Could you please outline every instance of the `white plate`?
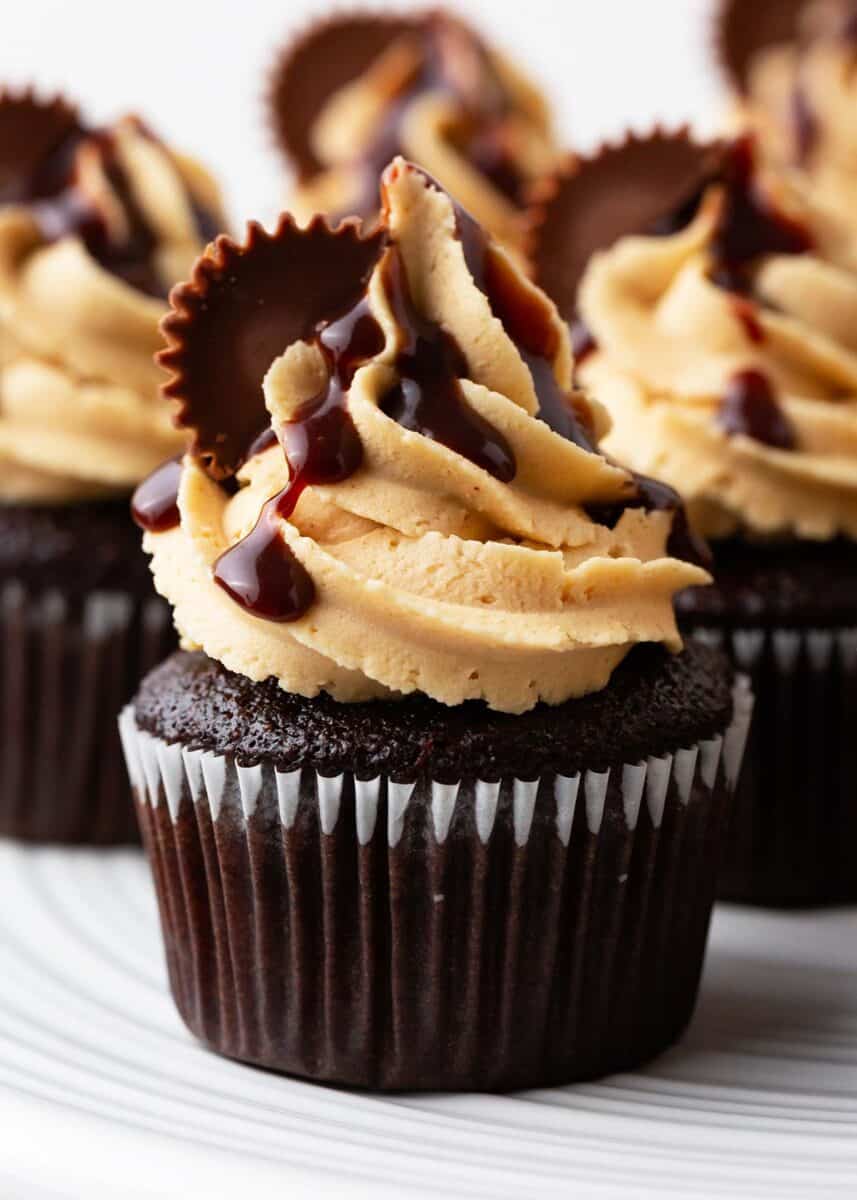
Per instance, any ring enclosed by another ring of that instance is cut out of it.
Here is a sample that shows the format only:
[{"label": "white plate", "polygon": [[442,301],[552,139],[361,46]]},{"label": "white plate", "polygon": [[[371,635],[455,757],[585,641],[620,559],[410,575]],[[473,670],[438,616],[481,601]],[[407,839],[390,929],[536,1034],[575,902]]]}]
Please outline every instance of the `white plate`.
[{"label": "white plate", "polygon": [[202,1050],[184,1030],[168,997],[152,892],[144,861],[134,853],[78,853],[0,845],[0,1197],[11,1200],[194,1197],[258,1200],[334,1196],[634,1197],[853,1197],[857,1192],[857,911],[779,916],[724,907],[716,916],[705,982],[696,1020],[682,1045],[641,1072],[576,1087],[499,1097],[437,1096],[376,1097],[309,1085],[230,1063]]}]

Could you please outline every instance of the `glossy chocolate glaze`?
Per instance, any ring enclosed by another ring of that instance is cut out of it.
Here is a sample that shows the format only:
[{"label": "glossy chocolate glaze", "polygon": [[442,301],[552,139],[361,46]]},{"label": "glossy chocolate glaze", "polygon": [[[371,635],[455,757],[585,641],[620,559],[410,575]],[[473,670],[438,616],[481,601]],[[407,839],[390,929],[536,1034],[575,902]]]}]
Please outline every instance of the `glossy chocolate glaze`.
[{"label": "glossy chocolate glaze", "polygon": [[405,428],[441,443],[503,482],[510,482],[516,474],[516,463],[513,451],[503,435],[468,405],[459,380],[469,377],[469,369],[463,352],[450,334],[418,312],[411,296],[405,268],[397,247],[388,251],[381,268],[383,285],[394,316],[398,333],[398,349],[395,365],[400,380],[381,400],[380,407],[390,417]]},{"label": "glossy chocolate glaze", "polygon": [[178,495],[181,479],[181,458],[173,458],[162,464],[137,487],[132,497],[131,508],[132,517],[137,525],[146,532],[164,532],[179,525],[180,518],[178,503]]},{"label": "glossy chocolate glaze", "polygon": [[730,379],[720,407],[718,418],[721,427],[731,436],[742,434],[776,449],[793,450],[796,446],[795,432],[778,402],[771,383],[761,371],[752,368],[737,372]]}]

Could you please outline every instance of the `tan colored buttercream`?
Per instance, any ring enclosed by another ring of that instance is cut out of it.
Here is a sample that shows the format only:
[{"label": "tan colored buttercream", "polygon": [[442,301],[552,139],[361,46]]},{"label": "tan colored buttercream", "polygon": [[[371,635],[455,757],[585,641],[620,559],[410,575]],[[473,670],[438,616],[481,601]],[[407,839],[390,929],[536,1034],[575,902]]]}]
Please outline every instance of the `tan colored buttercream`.
[{"label": "tan colored buttercream", "polygon": [[[215,560],[254,527],[264,503],[289,481],[283,449],[275,445],[247,462],[239,474],[240,490],[231,497],[186,457],[179,496],[180,527],[146,536],[157,587],[173,606],[182,639],[254,681],[274,675],[285,689],[311,697],[323,689],[338,699],[350,701],[420,690],[449,705],[480,697],[500,711],[524,711],[541,699],[553,704],[602,687],[633,644],[649,641],[680,649],[671,598],[682,587],[707,581],[706,572],[665,554],[673,514],[628,508],[612,530],[593,522],[583,505],[620,500],[632,489],[627,472],[561,438],[535,417],[537,403],[528,369],[467,271],[451,202],[419,173],[400,164],[389,177],[390,233],[403,258],[415,304],[456,338],[468,361],[469,378],[462,383],[467,402],[503,433],[517,456],[517,473],[511,483],[502,483],[442,444],[400,427],[378,405],[395,377],[397,333],[377,270],[370,285],[370,305],[387,338],[384,349],[355,375],[347,403],[365,452],[363,466],[346,482],[308,488],[279,532],[314,580],[318,599],[304,616],[290,624],[266,621],[243,610],[212,579]],[[326,367],[314,346],[297,342],[272,364],[265,381],[265,396],[275,429],[324,383]],[[571,388],[571,361],[567,332],[553,309],[559,348],[554,367],[561,386]]]},{"label": "tan colored buttercream", "polygon": [[[694,223],[680,233],[666,238],[628,237],[593,259],[580,289],[580,311],[600,347],[582,369],[583,380],[609,409],[614,423],[604,448],[632,468],[664,479],[682,492],[699,526],[710,536],[722,536],[741,527],[755,533],[824,539],[843,534],[857,538],[857,277],[848,267],[814,253],[766,258],[754,273],[754,292],[766,305],[753,305],[763,341],[753,341],[739,312],[740,301],[708,279],[711,240],[722,202],[718,188],[711,188]],[[727,436],[717,418],[730,375],[749,367],[759,368],[770,380],[796,435],[796,449],[777,449],[743,435]],[[813,214],[813,231],[825,242],[823,223]]]}]

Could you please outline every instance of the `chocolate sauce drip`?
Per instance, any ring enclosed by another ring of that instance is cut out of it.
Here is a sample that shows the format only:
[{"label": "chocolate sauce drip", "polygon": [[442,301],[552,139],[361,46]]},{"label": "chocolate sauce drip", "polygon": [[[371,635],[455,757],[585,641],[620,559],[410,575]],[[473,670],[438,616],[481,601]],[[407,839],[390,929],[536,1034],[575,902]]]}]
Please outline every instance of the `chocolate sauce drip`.
[{"label": "chocolate sauce drip", "polygon": [[731,301],[732,312],[741,324],[749,341],[754,344],[762,344],[765,340],[765,332],[758,315],[756,307],[752,301],[742,295],[734,295]]},{"label": "chocolate sauce drip", "polygon": [[[253,531],[219,558],[214,567],[214,580],[247,611],[266,619],[285,622],[299,619],[312,604],[316,593],[312,579],[283,540],[277,521],[290,519],[303,492],[309,485],[339,483],[354,474],[363,461],[362,445],[347,408],[347,393],[357,368],[381,351],[384,344],[383,332],[370,312],[367,297],[342,316],[318,328],[313,340],[324,357],[329,376],[319,392],[299,406],[293,418],[281,426],[280,437],[291,473],[288,485],[267,502]],[[267,449],[278,440],[272,430],[266,430],[253,442],[248,458]]]},{"label": "chocolate sauce drip", "polygon": [[157,468],[137,487],[132,497],[131,508],[132,517],[139,527],[148,532],[164,532],[179,525],[180,518],[178,503],[178,494],[181,477],[181,466],[180,457],[167,461]]},{"label": "chocolate sauce drip", "polygon": [[721,405],[718,417],[721,426],[729,436],[743,434],[757,441],[778,449],[791,450],[796,449],[796,436],[791,424],[779,404],[769,380],[762,372],[751,368],[735,373],[729,381]]},{"label": "chocolate sauce drip", "polygon": [[355,473],[363,461],[362,444],[347,407],[347,394],[357,368],[380,352],[384,344],[383,332],[370,313],[368,298],[364,298],[344,316],[323,326],[314,338],[325,359],[328,369],[328,379],[320,391],[301,405],[292,419],[282,425],[280,435],[290,470],[290,483],[276,500],[276,513],[283,518],[290,518],[304,489],[313,484],[332,484],[343,481]]},{"label": "chocolate sauce drip", "polygon": [[636,492],[629,498],[615,503],[587,506],[585,511],[594,522],[610,529],[615,528],[626,509],[640,508],[650,511],[667,511],[673,513],[672,525],[666,548],[668,554],[675,558],[707,568],[711,563],[712,556],[706,541],[693,530],[688,519],[686,509],[678,493],[665,483],[631,472]]},{"label": "chocolate sauce drip", "polygon": [[311,577],[282,537],[277,518],[281,494],[266,503],[254,528],[244,539],[222,554],[214,566],[214,581],[244,609],[255,616],[277,622],[289,622],[301,618],[315,601],[316,591]]},{"label": "chocolate sauce drip", "polygon": [[540,294],[522,285],[514,270],[492,244],[482,229],[460,205],[454,204],[457,236],[461,242],[466,264],[475,284],[486,297],[492,310],[529,369],[539,404],[539,417],[557,433],[589,451],[595,452],[593,422],[584,398],[578,394],[564,392],[556,381],[553,364],[558,348],[558,334],[552,318],[552,310]]},{"label": "chocolate sauce drip", "polygon": [[380,407],[384,413],[403,427],[439,442],[503,482],[510,482],[516,474],[516,463],[513,451],[503,435],[468,405],[459,381],[468,377],[469,369],[465,356],[453,337],[439,326],[421,315],[414,304],[399,251],[394,247],[388,251],[381,268],[383,285],[399,332],[400,346],[394,364],[400,379],[381,400]]},{"label": "chocolate sauce drip", "polygon": [[759,258],[770,254],[791,255],[804,253],[812,248],[812,239],[804,227],[776,209],[760,188],[754,174],[754,152],[752,138],[746,137],[734,143],[723,164],[724,208],[712,244],[713,267],[710,275],[714,282],[727,290],[742,293],[750,292],[752,285],[750,270]]}]

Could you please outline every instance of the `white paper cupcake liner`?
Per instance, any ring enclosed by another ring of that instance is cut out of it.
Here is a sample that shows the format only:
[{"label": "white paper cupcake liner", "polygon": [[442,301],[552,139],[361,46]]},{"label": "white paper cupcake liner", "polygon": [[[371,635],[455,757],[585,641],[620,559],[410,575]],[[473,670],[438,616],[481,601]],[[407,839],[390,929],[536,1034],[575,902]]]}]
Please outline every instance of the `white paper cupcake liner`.
[{"label": "white paper cupcake liner", "polygon": [[641,1062],[674,1041],[691,1016],[713,900],[721,838],[750,720],[752,698],[745,680],[736,687],[734,721],[724,734],[663,757],[580,775],[454,784],[322,776],[310,769],[279,771],[161,740],[138,728],[131,706],[121,714],[121,732],[158,897],[173,996],[188,1027],[211,1048],[230,1056],[314,1079],[385,1089],[434,1088],[504,1089],[588,1078]]}]

